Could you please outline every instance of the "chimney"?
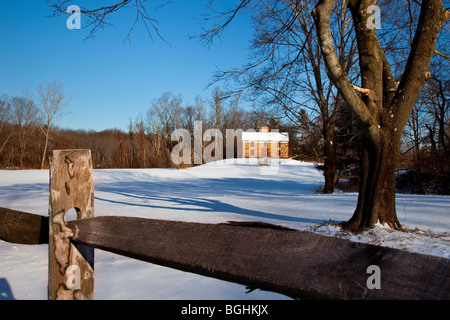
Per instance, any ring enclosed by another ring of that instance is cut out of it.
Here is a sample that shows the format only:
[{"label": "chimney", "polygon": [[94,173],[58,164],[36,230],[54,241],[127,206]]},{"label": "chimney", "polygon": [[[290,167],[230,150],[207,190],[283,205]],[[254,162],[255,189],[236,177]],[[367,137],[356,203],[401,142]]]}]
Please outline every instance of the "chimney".
[{"label": "chimney", "polygon": [[269,127],[265,126],[263,128],[262,126],[260,132],[264,133],[268,133],[269,131]]}]

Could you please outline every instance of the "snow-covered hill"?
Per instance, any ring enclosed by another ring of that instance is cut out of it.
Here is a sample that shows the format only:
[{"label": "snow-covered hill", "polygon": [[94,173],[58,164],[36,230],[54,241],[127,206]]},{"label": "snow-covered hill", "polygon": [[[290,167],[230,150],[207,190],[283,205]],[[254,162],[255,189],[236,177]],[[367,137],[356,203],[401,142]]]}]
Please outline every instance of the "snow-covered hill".
[{"label": "snow-covered hill", "polygon": [[[170,169],[94,170],[95,180],[95,216],[117,215],[208,223],[216,223],[234,220],[249,221],[262,221],[349,239],[450,258],[450,196],[397,195],[397,213],[402,226],[419,231],[406,233],[395,231],[380,225],[370,231],[357,235],[342,232],[334,223],[349,220],[356,205],[357,193],[338,193],[331,195],[317,194],[316,190],[323,184],[323,177],[313,164],[289,160],[282,160],[279,164],[261,168],[255,163],[240,163],[221,161],[183,170]],[[248,294],[243,286],[179,271],[134,260],[96,249],[95,254],[95,299],[287,299],[282,295],[256,290]],[[0,299],[47,299],[47,245],[30,246],[7,243],[0,240]],[[45,170],[30,170],[18,171],[0,170],[0,206],[45,215],[48,211],[48,185],[49,173]]]}]

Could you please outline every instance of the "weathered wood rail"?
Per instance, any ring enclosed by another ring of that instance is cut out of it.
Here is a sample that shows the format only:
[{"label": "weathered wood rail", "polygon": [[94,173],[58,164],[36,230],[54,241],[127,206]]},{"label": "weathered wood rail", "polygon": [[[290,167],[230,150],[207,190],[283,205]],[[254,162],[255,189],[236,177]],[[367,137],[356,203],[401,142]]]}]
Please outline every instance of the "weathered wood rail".
[{"label": "weathered wood rail", "polygon": [[[68,222],[68,227],[74,232],[71,241],[144,261],[276,292],[303,299],[450,299],[449,259],[442,258],[383,247],[351,242],[346,240],[301,231],[282,229],[275,226],[247,223],[243,225],[235,224],[204,224],[125,217],[105,216]],[[6,241],[25,244],[40,244],[49,243],[45,233],[48,229],[46,217],[0,208],[0,238]],[[381,289],[367,289],[366,282],[368,277],[367,270],[368,265],[377,265],[381,271]]]},{"label": "weathered wood rail", "polygon": [[[450,259],[418,254],[396,249],[352,242],[347,240],[255,222],[218,224],[205,224],[115,216],[103,216],[79,219],[65,223],[61,228],[65,230],[72,250],[82,245],[88,248],[97,248],[133,258],[181,270],[281,293],[292,297],[304,299],[450,299]],[[0,238],[6,241],[27,244],[41,244],[50,242],[48,235],[53,219],[23,212],[0,208]],[[65,294],[52,296],[49,289],[49,298],[76,299],[93,299],[93,281],[78,287],[65,286],[68,276],[58,270],[49,273],[49,284],[58,277],[65,276],[55,282]],[[377,266],[380,271],[380,289],[369,288],[367,281],[370,276],[368,266]],[[87,286],[88,290],[81,295],[82,286]],[[49,256],[51,260],[53,249],[49,248]],[[88,278],[94,276],[88,273]]]},{"label": "weathered wood rail", "polygon": [[36,244],[48,244],[49,221],[48,217],[35,214],[3,208],[0,207],[0,239],[13,243],[33,245]]},{"label": "weathered wood rail", "polygon": [[[68,223],[74,231],[73,241],[130,257],[182,270],[282,293],[292,297],[330,299],[450,299],[449,266],[448,259],[416,254],[404,251],[353,242],[341,239],[319,235],[315,233],[248,226],[204,224],[123,217],[111,217],[105,216]],[[368,289],[366,282],[368,277],[367,270],[368,265],[377,265],[381,271],[381,289]]]}]

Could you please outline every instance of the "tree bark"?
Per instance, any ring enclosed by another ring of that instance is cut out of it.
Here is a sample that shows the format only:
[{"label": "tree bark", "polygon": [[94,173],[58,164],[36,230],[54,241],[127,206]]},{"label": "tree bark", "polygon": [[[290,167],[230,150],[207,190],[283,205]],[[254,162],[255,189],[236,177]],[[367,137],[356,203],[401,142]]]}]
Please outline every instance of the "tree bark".
[{"label": "tree bark", "polygon": [[364,230],[373,227],[376,223],[386,224],[392,228],[397,229],[402,229],[401,225],[397,218],[395,204],[395,174],[399,156],[400,138],[396,137],[393,138],[388,135],[384,135],[381,143],[377,145],[373,145],[365,140],[362,153],[359,194],[357,206],[351,219],[343,225],[344,227],[353,230]]}]

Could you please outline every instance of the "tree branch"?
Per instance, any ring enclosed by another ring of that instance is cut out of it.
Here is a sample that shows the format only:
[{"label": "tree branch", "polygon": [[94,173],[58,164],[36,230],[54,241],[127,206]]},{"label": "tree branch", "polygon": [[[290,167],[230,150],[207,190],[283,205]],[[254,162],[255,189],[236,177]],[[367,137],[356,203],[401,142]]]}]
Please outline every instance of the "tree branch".
[{"label": "tree branch", "polygon": [[359,86],[352,85],[353,89],[358,92],[362,93],[362,94],[367,96],[370,95],[371,91],[370,89],[358,87]]},{"label": "tree branch", "polygon": [[[167,42],[160,34],[156,20],[150,17],[142,3],[142,0],[121,0],[123,1],[118,1],[108,6],[104,6],[94,9],[80,8],[80,13],[84,14],[88,19],[89,21],[86,25],[91,28],[88,38],[94,38],[94,34],[99,30],[110,24],[106,19],[123,8],[130,6],[136,8],[136,18],[124,41],[130,40],[130,35],[140,18],[141,19],[151,39],[153,38],[152,33],[149,27],[150,26],[157,35],[161,39],[167,43]],[[67,14],[67,7],[71,4],[72,0],[46,0],[47,4],[53,9],[53,15],[55,16],[63,14]],[[159,7],[164,6],[171,2],[171,0],[169,0]]]},{"label": "tree branch", "polygon": [[330,78],[354,114],[364,133],[370,136],[373,142],[379,140],[379,130],[378,123],[369,111],[366,105],[356,93],[348,78],[347,74],[341,66],[336,52],[334,46],[330,28],[330,17],[335,1],[333,0],[320,0],[312,12],[315,22],[322,54],[329,72]]},{"label": "tree branch", "polygon": [[[237,15],[239,11],[243,10],[243,9],[252,2],[249,0],[241,0],[238,5],[234,8],[230,10],[223,12],[216,12],[216,16],[213,16],[212,19],[219,19],[225,17],[225,20],[214,27],[210,29],[205,31],[201,34],[198,37],[204,41],[208,45],[212,45],[214,39],[221,35],[228,25],[234,20]],[[211,17],[205,17],[205,21],[211,19]],[[210,5],[210,10],[214,12],[214,11]]]},{"label": "tree branch", "polygon": [[435,49],[435,53],[447,59],[450,59],[450,56],[444,54],[436,50]]},{"label": "tree branch", "polygon": [[399,127],[403,127],[407,122],[418,95],[430,74],[429,67],[431,59],[436,50],[436,43],[438,34],[444,23],[448,18],[448,11],[442,6],[442,0],[423,0],[417,28],[411,48],[410,54],[406,66],[395,95],[391,103],[391,107],[399,118]]}]

